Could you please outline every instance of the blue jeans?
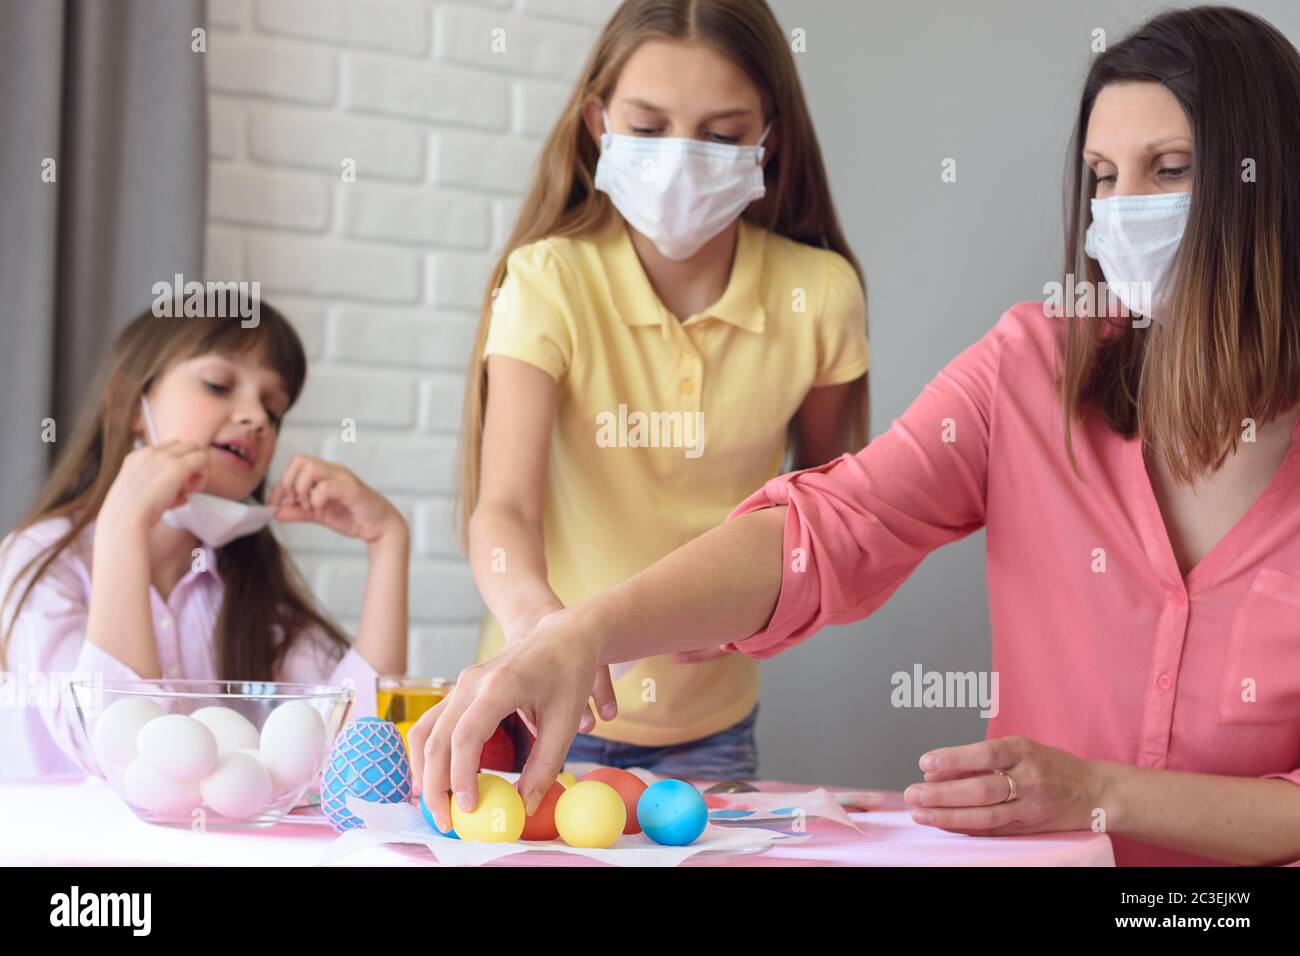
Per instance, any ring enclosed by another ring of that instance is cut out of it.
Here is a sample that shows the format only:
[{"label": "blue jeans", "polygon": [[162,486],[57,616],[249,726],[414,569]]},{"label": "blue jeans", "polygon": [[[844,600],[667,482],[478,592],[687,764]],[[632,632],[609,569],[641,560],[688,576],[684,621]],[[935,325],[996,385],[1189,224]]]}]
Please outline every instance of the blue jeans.
[{"label": "blue jeans", "polygon": [[642,767],[662,776],[692,779],[723,780],[735,779],[748,780],[756,778],[758,761],[754,730],[758,708],[757,704],[747,717],[731,727],[697,740],[660,747],[648,747],[608,740],[585,734],[576,735],[567,756],[566,761],[586,761],[619,768]]}]

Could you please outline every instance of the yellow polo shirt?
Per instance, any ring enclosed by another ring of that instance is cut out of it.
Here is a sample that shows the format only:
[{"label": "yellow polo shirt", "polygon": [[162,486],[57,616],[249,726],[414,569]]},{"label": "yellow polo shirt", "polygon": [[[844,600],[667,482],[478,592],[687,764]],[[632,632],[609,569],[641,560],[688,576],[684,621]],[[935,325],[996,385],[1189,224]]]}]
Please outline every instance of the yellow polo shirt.
[{"label": "yellow polo shirt", "polygon": [[[849,382],[865,374],[869,364],[864,292],[855,272],[843,256],[777,235],[742,219],[729,284],[714,306],[680,321],[662,305],[647,278],[621,216],[606,231],[583,238],[548,237],[520,247],[508,257],[506,277],[491,316],[484,354],[507,356],[537,366],[557,379],[557,395],[544,504],[545,552],[550,586],[567,607],[608,589],[723,521],[733,506],[778,472],[787,446],[787,427],[811,388]],[[712,662],[680,664],[669,655],[648,658],[614,680],[620,714],[593,730],[597,737],[644,746],[664,746],[702,738],[738,723],[755,706],[759,687],[758,662],[734,652]],[[482,623],[478,660],[497,655],[505,644],[502,629],[490,613]]]}]

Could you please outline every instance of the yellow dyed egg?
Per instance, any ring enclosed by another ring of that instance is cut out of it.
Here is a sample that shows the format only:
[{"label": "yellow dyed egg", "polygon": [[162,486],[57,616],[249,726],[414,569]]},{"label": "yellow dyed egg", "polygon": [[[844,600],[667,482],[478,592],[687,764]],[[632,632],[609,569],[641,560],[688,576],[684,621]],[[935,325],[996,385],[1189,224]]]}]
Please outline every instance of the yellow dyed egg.
[{"label": "yellow dyed egg", "polygon": [[479,773],[477,777],[478,801],[473,811],[462,810],[453,795],[451,802],[452,827],[463,842],[514,842],[519,840],[523,832],[526,818],[524,801],[513,785],[501,777],[487,773]]},{"label": "yellow dyed egg", "polygon": [[622,797],[610,785],[597,781],[579,781],[566,789],[557,802],[555,810],[555,824],[561,838],[570,846],[585,848],[606,848],[612,845],[622,833],[626,824],[626,810]]},{"label": "yellow dyed egg", "polygon": [[561,771],[557,776],[557,780],[566,790],[574,785],[577,781],[576,777],[571,772],[565,771]]}]

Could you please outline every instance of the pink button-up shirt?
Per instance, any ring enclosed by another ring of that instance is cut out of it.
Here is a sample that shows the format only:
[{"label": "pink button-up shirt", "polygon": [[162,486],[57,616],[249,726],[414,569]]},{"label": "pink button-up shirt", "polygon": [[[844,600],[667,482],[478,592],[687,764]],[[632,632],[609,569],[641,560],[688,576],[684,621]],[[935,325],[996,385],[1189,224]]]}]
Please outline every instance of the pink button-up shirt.
[{"label": "pink button-up shirt", "polygon": [[[0,779],[24,779],[62,775],[101,774],[78,718],[69,679],[141,680],[131,668],[85,638],[91,588],[94,527],[93,520],[47,571],[32,590],[14,626],[5,658],[7,687],[0,708]],[[185,574],[164,601],[155,588],[149,588],[161,675],[175,679],[221,679],[216,669],[214,634],[224,588],[216,570],[216,552],[204,547],[206,560]],[[281,664],[276,681],[341,685],[351,678],[357,691],[349,718],[375,714],[375,670],[354,648],[340,656],[315,630],[294,642]],[[23,566],[38,552],[69,530],[69,518],[52,518],[38,522],[18,535],[10,534],[0,544],[0,599]],[[25,577],[0,616],[0,625],[8,626],[17,597],[27,585]]]},{"label": "pink button-up shirt", "polygon": [[[821,466],[772,479],[733,510],[732,517],[770,506],[789,505],[783,536],[786,559],[779,601],[766,628],[730,647],[763,659],[791,647],[825,626],[863,619],[882,605],[931,550],[985,527],[993,669],[1000,674],[1000,710],[989,720],[988,738],[1022,735],[1086,758],[1194,773],[1282,778],[1300,784],[1300,429],[1274,480],[1239,522],[1184,579],[1167,536],[1138,440],[1124,440],[1094,415],[1074,430],[1074,447],[1084,481],[1074,475],[1063,445],[1056,337],[1067,320],[1045,317],[1041,301],[1012,307],[991,331],[946,366],[890,429],[861,451]],[[1119,865],[1209,864],[1213,861],[1114,836]]]}]

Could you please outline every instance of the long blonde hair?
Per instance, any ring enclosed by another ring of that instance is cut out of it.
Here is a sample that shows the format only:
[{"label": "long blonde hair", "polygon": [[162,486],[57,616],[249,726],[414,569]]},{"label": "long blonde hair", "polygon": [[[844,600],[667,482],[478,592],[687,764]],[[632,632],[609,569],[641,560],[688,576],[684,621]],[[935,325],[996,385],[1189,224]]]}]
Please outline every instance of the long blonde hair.
[{"label": "long blonde hair", "polygon": [[[737,64],[761,92],[765,116],[780,128],[774,151],[765,167],[766,195],[747,209],[742,217],[789,239],[838,252],[848,260],[862,282],[862,271],[842,233],[831,200],[826,172],[789,46],[780,25],[764,0],[626,0],[608,21],[541,152],[535,174],[514,227],[494,268],[481,304],[479,321],[467,378],[461,430],[459,520],[462,544],[467,545],[469,519],[478,500],[482,438],[487,386],[484,350],[494,293],[505,279],[507,257],[516,249],[540,238],[588,236],[603,231],[617,214],[606,195],[593,189],[599,150],[583,126],[584,108],[591,101],[607,102],[625,62],[641,43],[654,38],[687,41],[709,46]],[[860,381],[851,428],[854,447],[866,443],[866,390]]]}]

